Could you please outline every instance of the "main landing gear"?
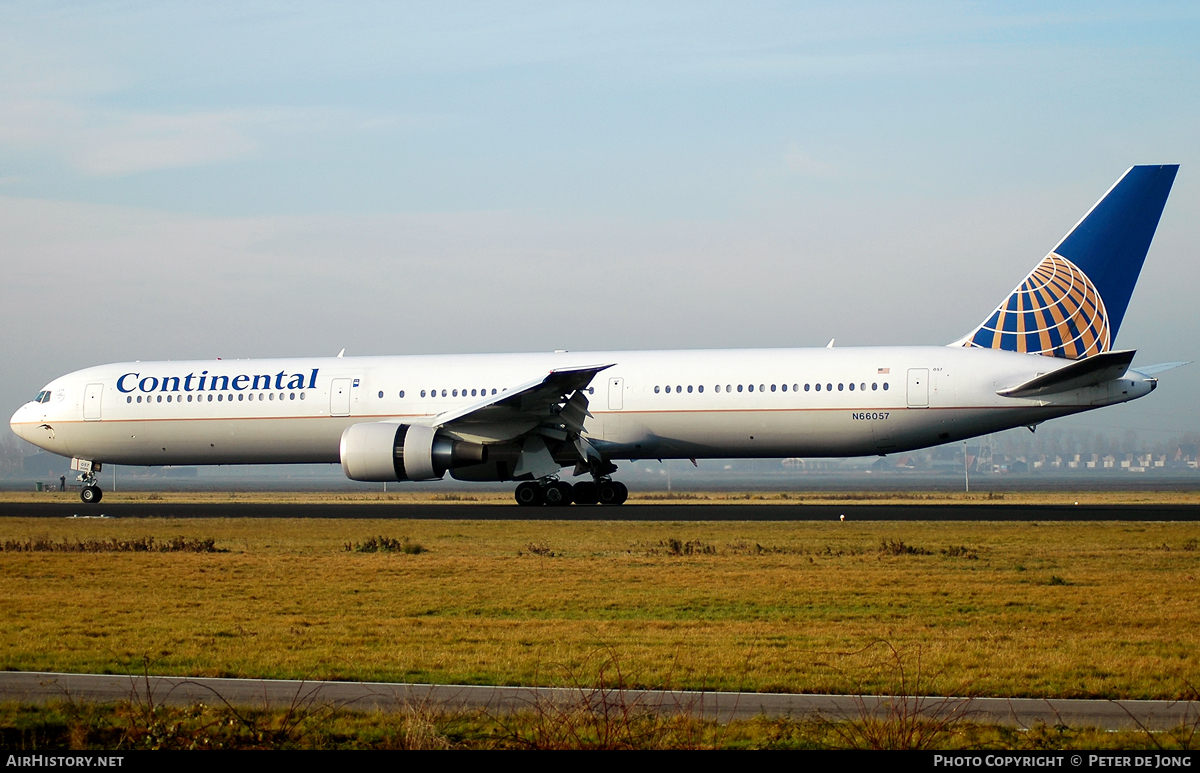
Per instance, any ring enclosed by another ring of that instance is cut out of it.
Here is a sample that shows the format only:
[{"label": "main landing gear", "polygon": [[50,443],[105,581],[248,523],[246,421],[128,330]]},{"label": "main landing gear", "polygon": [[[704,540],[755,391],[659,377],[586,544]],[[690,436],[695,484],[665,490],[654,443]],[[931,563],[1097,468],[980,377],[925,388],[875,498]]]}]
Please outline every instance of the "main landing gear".
[{"label": "main landing gear", "polygon": [[607,478],[603,478],[598,481],[584,481],[572,485],[562,481],[548,479],[521,483],[515,490],[515,499],[520,506],[566,506],[573,503],[583,505],[619,505],[624,503],[628,496],[628,488],[622,483]]}]

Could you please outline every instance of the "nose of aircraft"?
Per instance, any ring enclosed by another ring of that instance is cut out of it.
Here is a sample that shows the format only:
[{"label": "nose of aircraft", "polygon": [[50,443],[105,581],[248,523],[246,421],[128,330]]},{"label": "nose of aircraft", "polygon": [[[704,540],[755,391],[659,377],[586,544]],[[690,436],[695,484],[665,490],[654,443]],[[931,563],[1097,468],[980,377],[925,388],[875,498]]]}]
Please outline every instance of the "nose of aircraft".
[{"label": "nose of aircraft", "polygon": [[10,428],[15,434],[24,439],[27,439],[23,431],[25,429],[24,418],[27,413],[27,407],[22,405],[12,416],[10,420]]}]

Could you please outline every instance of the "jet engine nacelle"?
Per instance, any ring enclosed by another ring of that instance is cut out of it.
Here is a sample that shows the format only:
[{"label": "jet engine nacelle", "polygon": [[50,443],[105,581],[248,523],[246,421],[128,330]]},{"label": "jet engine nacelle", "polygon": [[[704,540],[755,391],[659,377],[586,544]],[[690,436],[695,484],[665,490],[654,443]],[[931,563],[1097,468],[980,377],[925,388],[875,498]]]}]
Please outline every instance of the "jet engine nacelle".
[{"label": "jet engine nacelle", "polygon": [[354,424],[344,429],[340,444],[340,458],[345,475],[352,480],[367,481],[434,480],[442,478],[447,470],[485,463],[487,459],[487,446],[454,439],[440,434],[436,428],[414,425],[379,422]]}]

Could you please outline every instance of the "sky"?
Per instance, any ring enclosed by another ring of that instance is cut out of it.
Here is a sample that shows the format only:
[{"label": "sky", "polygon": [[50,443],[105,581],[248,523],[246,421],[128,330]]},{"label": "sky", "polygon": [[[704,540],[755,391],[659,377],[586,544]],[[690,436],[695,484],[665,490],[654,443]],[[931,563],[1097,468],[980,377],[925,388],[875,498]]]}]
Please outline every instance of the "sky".
[{"label": "sky", "polygon": [[[8,2],[0,6],[0,272],[0,407],[11,412],[57,375],[99,363],[140,360],[457,352],[793,346],[939,344],[956,340],[982,321],[1127,167],[1144,162],[1182,165],[1116,345],[1139,350],[1135,364],[1200,359],[1195,310],[1200,236],[1200,7],[1193,3],[279,3]],[[1136,403],[1057,421],[1056,425],[1158,438],[1200,430],[1200,362],[1161,375],[1159,391]]]}]

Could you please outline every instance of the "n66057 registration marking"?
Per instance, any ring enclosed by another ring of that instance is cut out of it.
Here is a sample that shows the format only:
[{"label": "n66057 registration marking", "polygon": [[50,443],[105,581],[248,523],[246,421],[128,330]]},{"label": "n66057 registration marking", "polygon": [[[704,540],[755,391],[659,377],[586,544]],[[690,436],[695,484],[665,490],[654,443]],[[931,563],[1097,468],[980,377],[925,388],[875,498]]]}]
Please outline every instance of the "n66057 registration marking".
[{"label": "n66057 registration marking", "polygon": [[857,412],[852,414],[852,419],[857,420],[887,420],[891,412]]}]

